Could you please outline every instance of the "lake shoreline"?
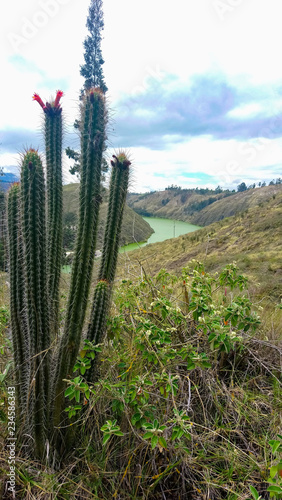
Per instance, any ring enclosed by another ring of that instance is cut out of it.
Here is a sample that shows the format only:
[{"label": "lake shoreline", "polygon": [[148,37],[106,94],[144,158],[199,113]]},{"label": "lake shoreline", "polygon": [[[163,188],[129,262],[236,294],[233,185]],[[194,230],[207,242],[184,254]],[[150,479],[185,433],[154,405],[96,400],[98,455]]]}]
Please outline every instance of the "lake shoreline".
[{"label": "lake shoreline", "polygon": [[169,219],[157,217],[145,217],[144,215],[143,219],[150,224],[154,232],[146,241],[142,242],[131,243],[127,245],[120,247],[119,253],[123,253],[129,251],[154,243],[165,241],[166,239],[170,239],[175,238],[188,233],[201,229],[201,226],[197,226],[186,222],[173,219]]},{"label": "lake shoreline", "polygon": [[[134,243],[130,243],[119,248],[119,253],[126,253],[145,246],[155,243],[164,241],[168,239],[173,239],[185,234],[199,230],[202,226],[197,226],[183,221],[179,221],[174,219],[169,219],[157,217],[143,217],[144,220],[148,222],[154,231],[150,237],[146,240]],[[65,273],[70,273],[71,269],[71,266],[63,266],[62,271]],[[99,255],[95,255],[95,260],[101,258],[101,253],[99,250]]]}]

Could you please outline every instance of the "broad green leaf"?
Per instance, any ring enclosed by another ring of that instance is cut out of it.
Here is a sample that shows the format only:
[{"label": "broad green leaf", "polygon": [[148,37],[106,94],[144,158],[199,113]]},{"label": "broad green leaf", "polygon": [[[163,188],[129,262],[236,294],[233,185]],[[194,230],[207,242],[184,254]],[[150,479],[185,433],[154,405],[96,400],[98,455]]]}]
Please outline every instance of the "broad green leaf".
[{"label": "broad green leaf", "polygon": [[195,369],[195,365],[192,361],[188,361],[187,368],[188,370],[192,370]]},{"label": "broad green leaf", "polygon": [[231,319],[231,323],[233,327],[235,327],[237,323],[238,319],[238,316],[233,316]]},{"label": "broad green leaf", "polygon": [[144,436],[143,437],[144,439],[148,439],[153,437],[155,435],[151,432],[146,432]]},{"label": "broad green leaf", "polygon": [[116,431],[113,433],[117,436],[122,436],[125,434],[121,431]]},{"label": "broad green leaf", "polygon": [[259,494],[256,489],[257,488],[255,488],[252,486],[250,486],[250,490],[255,500],[258,500],[259,498]]},{"label": "broad green leaf", "polygon": [[282,495],[282,488],[278,486],[269,486],[267,490],[268,492],[281,493]]},{"label": "broad green leaf", "polygon": [[280,441],[276,440],[272,442],[274,443],[272,445],[271,443],[272,450],[273,455],[278,449],[280,445]]},{"label": "broad green leaf", "polygon": [[276,465],[277,466],[272,466],[270,469],[270,476],[272,480],[276,475],[278,471],[278,466]]},{"label": "broad green leaf", "polygon": [[142,416],[138,413],[136,413],[132,416],[131,421],[134,426],[138,420],[139,421],[141,417]]},{"label": "broad green leaf", "polygon": [[158,439],[159,444],[161,447],[166,449],[167,448],[167,444],[165,439],[163,437],[159,437],[159,441]]},{"label": "broad green leaf", "polygon": [[172,433],[172,440],[175,440],[178,436],[178,430],[176,429],[174,429]]},{"label": "broad green leaf", "polygon": [[111,435],[110,433],[106,433],[105,435],[104,433],[103,441],[103,445],[105,445],[109,439],[110,439]]},{"label": "broad green leaf", "polygon": [[153,450],[155,448],[157,444],[159,439],[158,436],[154,435],[151,440],[151,445]]},{"label": "broad green leaf", "polygon": [[65,397],[66,397],[73,393],[74,391],[73,387],[71,386],[67,388],[65,392]]}]

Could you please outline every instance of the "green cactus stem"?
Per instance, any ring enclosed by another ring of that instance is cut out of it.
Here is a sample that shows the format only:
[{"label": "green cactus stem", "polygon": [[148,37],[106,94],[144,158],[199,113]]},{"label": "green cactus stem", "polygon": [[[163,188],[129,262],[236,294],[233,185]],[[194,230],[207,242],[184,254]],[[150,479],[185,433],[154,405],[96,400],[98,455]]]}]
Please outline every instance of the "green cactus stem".
[{"label": "green cactus stem", "polygon": [[100,192],[102,156],[104,150],[106,121],[105,98],[100,89],[91,89],[85,93],[81,106],[81,167],[79,224],[76,245],[75,256],[72,268],[71,282],[64,333],[61,340],[54,382],[54,425],[58,426],[60,422],[64,400],[64,393],[65,383],[63,379],[72,374],[72,370],[75,363],[81,340],[81,333],[84,321],[91,279],[95,253],[99,208],[102,200]]},{"label": "green cactus stem", "polygon": [[[117,156],[113,156],[114,160],[111,161],[112,171],[109,191],[110,193],[107,220],[105,232],[101,263],[99,271],[99,281],[95,288],[91,315],[87,335],[88,340],[96,344],[100,343],[103,339],[110,302],[111,292],[116,270],[122,221],[128,186],[130,172],[129,167],[131,163],[124,152],[120,152]],[[95,368],[97,365],[97,357],[92,361],[92,366],[88,373],[89,380],[94,381]]]},{"label": "green cactus stem", "polygon": [[26,413],[28,388],[30,379],[30,365],[29,361],[30,355],[30,348],[24,311],[25,307],[25,291],[23,261],[23,248],[20,221],[20,183],[14,183],[11,187],[8,194],[8,235],[9,257],[10,293],[10,309],[12,337],[14,356],[16,387],[17,405],[19,416],[23,417]]},{"label": "green cactus stem", "polygon": [[21,202],[24,263],[26,288],[26,313],[28,330],[30,341],[31,371],[28,400],[28,416],[31,423],[36,455],[41,458],[44,456],[44,449],[46,441],[46,425],[49,413],[49,350],[50,344],[48,298],[47,293],[46,258],[46,234],[45,211],[45,184],[41,159],[35,149],[29,149],[23,157],[21,176]]},{"label": "green cactus stem", "polygon": [[50,303],[50,324],[53,336],[57,334],[59,305],[59,288],[62,258],[62,239],[63,227],[62,222],[63,202],[62,179],[62,109],[60,105],[60,100],[63,95],[62,91],[58,90],[54,102],[44,104],[38,94],[33,94],[33,99],[37,101],[43,109],[45,117],[45,125],[44,123],[45,137],[46,171],[47,189],[47,269],[48,291]]},{"label": "green cactus stem", "polygon": [[131,163],[124,152],[120,152],[117,156],[113,155],[113,160],[111,161],[112,171],[109,192],[109,201],[107,219],[105,231],[104,242],[101,263],[99,271],[99,280],[107,280],[111,283],[114,279],[120,239],[122,220],[127,193],[130,173],[129,167]]}]

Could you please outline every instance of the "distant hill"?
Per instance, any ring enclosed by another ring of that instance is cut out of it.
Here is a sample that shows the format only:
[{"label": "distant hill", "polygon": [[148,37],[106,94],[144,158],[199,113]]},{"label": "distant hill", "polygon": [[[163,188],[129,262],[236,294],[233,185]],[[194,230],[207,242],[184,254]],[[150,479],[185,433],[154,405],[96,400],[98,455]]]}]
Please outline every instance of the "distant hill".
[{"label": "distant hill", "polygon": [[6,173],[2,173],[4,174],[0,176],[0,189],[6,191],[9,189],[10,185],[19,180],[19,177],[12,173],[8,172]]},{"label": "distant hill", "polygon": [[157,192],[137,194],[130,193],[127,199],[128,205],[138,213],[144,216],[154,216],[182,220],[196,225],[205,226],[220,220],[267,201],[274,195],[282,192],[282,185],[278,184],[249,190],[237,193],[228,191],[219,192],[207,189],[169,189]]},{"label": "distant hill", "polygon": [[[64,226],[65,242],[64,247],[71,250],[73,245],[78,220],[79,202],[79,184],[71,184],[63,186],[64,214]],[[137,241],[138,242],[147,240],[154,231],[146,221],[139,215],[126,205],[121,232],[121,245],[123,245]],[[107,213],[107,196],[107,192],[102,196],[105,200],[102,204],[100,210],[100,222],[98,228],[98,238],[97,249],[101,249],[102,247],[103,236]]]},{"label": "distant hill", "polygon": [[282,192],[282,184],[277,185],[273,185],[260,188],[252,189],[234,194],[227,198],[223,198],[195,213],[191,217],[191,222],[201,226],[206,226],[212,223],[237,214],[248,209],[255,207],[260,208],[263,204],[268,203],[271,199],[277,195],[281,196]]}]

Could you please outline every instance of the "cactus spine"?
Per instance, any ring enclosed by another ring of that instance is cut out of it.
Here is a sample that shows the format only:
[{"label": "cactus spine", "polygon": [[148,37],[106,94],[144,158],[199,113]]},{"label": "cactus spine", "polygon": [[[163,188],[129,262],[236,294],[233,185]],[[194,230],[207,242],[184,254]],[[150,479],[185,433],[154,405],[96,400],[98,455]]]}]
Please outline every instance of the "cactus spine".
[{"label": "cactus spine", "polygon": [[[102,90],[94,88],[86,92],[81,103],[81,170],[79,223],[64,330],[60,340],[56,343],[56,336],[59,331],[58,310],[59,286],[62,246],[62,173],[61,169],[62,121],[60,103],[62,92],[58,91],[54,102],[44,104],[37,93],[32,97],[40,104],[45,114],[45,132],[47,175],[47,201],[45,207],[45,184],[41,159],[34,149],[27,150],[22,162],[21,185],[11,188],[8,201],[12,331],[17,384],[20,389],[19,400],[22,414],[27,413],[30,424],[28,430],[34,444],[33,454],[41,459],[45,456],[46,442],[50,442],[53,450],[64,452],[62,435],[56,429],[64,419],[64,400],[65,378],[71,375],[81,341],[95,254],[99,209],[102,200],[100,193],[102,155],[104,150],[106,122],[105,98]],[[103,251],[98,283],[95,289],[88,338],[100,343],[104,333],[106,318],[108,312],[118,253],[119,237],[128,183],[130,163],[124,153],[120,153],[112,162],[109,204]],[[54,373],[50,373],[51,361],[54,366]]]}]

